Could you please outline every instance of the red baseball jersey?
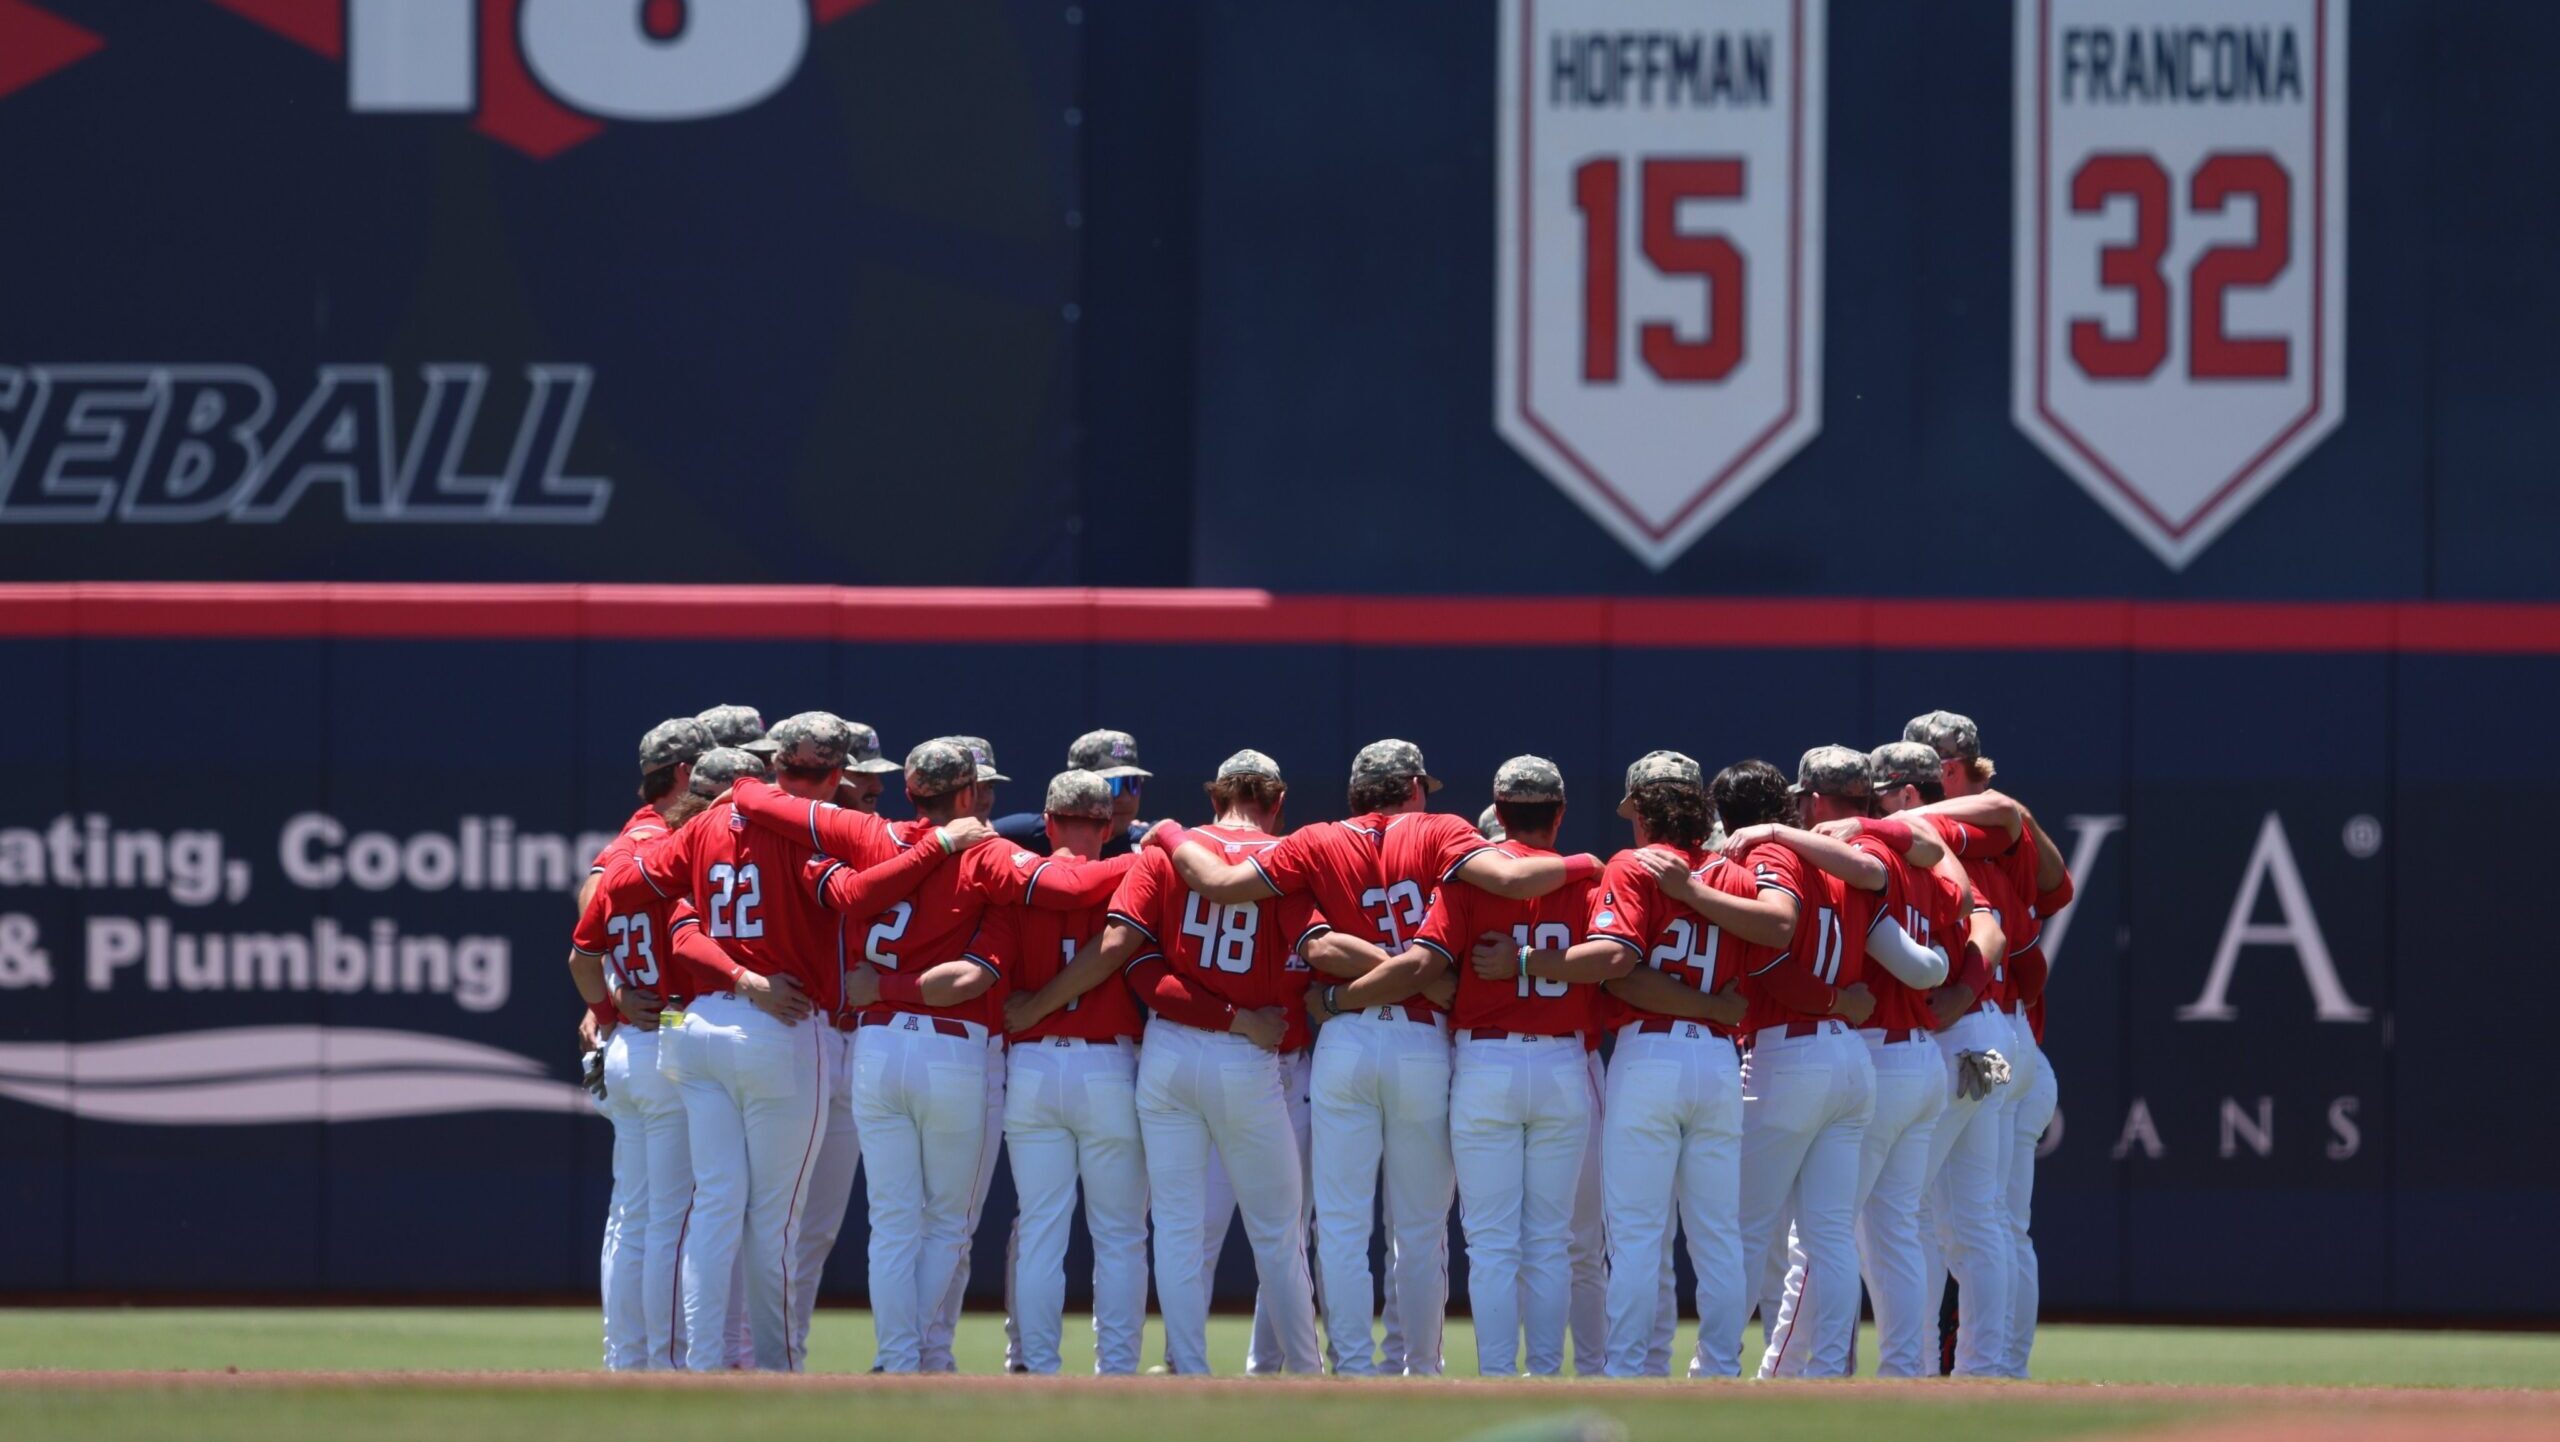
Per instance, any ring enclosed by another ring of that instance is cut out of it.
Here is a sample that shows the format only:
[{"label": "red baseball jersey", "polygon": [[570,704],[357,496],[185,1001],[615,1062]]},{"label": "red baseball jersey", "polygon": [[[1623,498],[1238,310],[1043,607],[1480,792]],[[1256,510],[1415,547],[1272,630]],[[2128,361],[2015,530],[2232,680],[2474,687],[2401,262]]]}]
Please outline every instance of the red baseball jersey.
[{"label": "red baseball jersey", "polygon": [[[1544,897],[1524,901],[1499,897],[1462,880],[1443,883],[1434,892],[1416,942],[1445,956],[1458,983],[1451,1019],[1460,1030],[1486,1029],[1549,1036],[1588,1034],[1597,1028],[1598,987],[1522,976],[1506,982],[1486,981],[1469,964],[1473,946],[1487,932],[1509,935],[1521,949],[1565,950],[1575,942],[1577,929],[1589,918],[1592,879],[1565,885]],[[1507,841],[1492,849],[1519,858],[1553,855],[1551,851]]]},{"label": "red baseball jersey", "polygon": [[[1106,924],[1107,906],[1105,900],[1063,910],[1024,902],[993,906],[984,913],[972,951],[994,963],[1016,991],[1035,991],[1056,975],[1085,943],[1096,937]],[[1143,1024],[1136,1001],[1124,977],[1110,978],[1014,1039],[1018,1042],[1032,1042],[1052,1037],[1072,1037],[1102,1041],[1139,1036]],[[1037,858],[1025,882],[1025,892],[1035,890],[1048,862]],[[1134,857],[1125,855],[1104,864],[1123,874]],[[1020,872],[1024,854],[1004,846]],[[1075,861],[1071,853],[1061,852],[1056,860]]]},{"label": "red baseball jersey", "polygon": [[728,802],[702,813],[660,843],[645,846],[606,873],[597,893],[612,913],[644,907],[652,896],[668,904],[689,899],[707,936],[745,967],[767,976],[793,976],[822,1012],[832,1012],[838,1004],[845,946],[843,919],[822,905],[802,882],[804,864],[813,853],[805,842],[752,825]]},{"label": "red baseball jersey", "polygon": [[2032,953],[2032,977],[2021,967],[2018,985],[2019,994],[2027,1000],[2029,1020],[2033,1037],[2041,1044],[2045,1026],[2045,983],[2049,969],[2049,960],[2041,950],[2041,935],[2044,923],[2071,902],[2076,892],[2075,883],[2066,868],[2056,887],[2038,893],[2033,904],[2038,930],[2038,941]]},{"label": "red baseball jersey", "polygon": [[1742,988],[1751,1005],[1742,1026],[1747,1033],[1769,1026],[1824,1019],[1835,990],[1863,980],[1863,933],[1852,939],[1846,925],[1843,883],[1809,863],[1782,842],[1769,841],[1750,848],[1736,863],[1748,867],[1753,890],[1781,889],[1797,900],[1795,925],[1786,948],[1750,966]]},{"label": "red baseball jersey", "polygon": [[[1228,1004],[1245,1010],[1279,1005],[1290,1014],[1290,1033],[1283,1050],[1305,1045],[1304,995],[1314,976],[1295,948],[1325,925],[1314,903],[1305,896],[1229,904],[1212,903],[1182,885],[1164,853],[1150,848],[1129,873],[1108,906],[1109,918],[1135,927],[1148,941],[1126,970],[1134,971],[1152,958]],[[1265,855],[1278,844],[1275,838],[1254,829],[1211,825],[1191,829],[1190,835],[1229,861]]]},{"label": "red baseball jersey", "polygon": [[[976,945],[988,910],[1023,903],[1044,859],[999,843],[978,846],[929,871],[910,895],[873,910],[871,898],[861,893],[859,876],[838,862],[818,884],[829,905],[845,908],[852,921],[853,962],[867,962],[884,973],[883,1001],[874,1011],[895,1010],[974,1023],[1002,1034],[1001,1006],[1008,992],[1004,965]],[[998,983],[970,1000],[941,1008],[891,996],[889,976],[916,980],[935,967],[954,960],[971,960],[994,974]],[[910,819],[887,824],[895,844],[911,850],[940,850],[932,835],[938,823]]]},{"label": "red baseball jersey", "polygon": [[[1688,907],[1664,895],[1650,875],[1637,862],[1638,849],[1628,849],[1613,856],[1590,891],[1584,938],[1612,940],[1634,951],[1640,962],[1706,994],[1717,992],[1739,977],[1740,943]],[[1681,859],[1702,880],[1711,883],[1717,874],[1738,869],[1714,853],[1659,844],[1641,849],[1662,850]],[[1630,1021],[1689,1021],[1625,1003],[1609,997],[1602,1023],[1614,1026]],[[1732,1036],[1730,1027],[1708,1023],[1720,1035]]]},{"label": "red baseball jersey", "polygon": [[[652,892],[644,893],[625,910],[615,911],[599,882],[573,931],[573,947],[584,953],[604,956],[608,983],[614,986],[637,986],[657,991],[665,974],[673,972],[672,949],[676,905]],[[643,805],[625,822],[622,830],[598,852],[591,870],[601,876],[646,845],[672,834],[655,807]]]},{"label": "red baseball jersey", "polygon": [[1980,906],[1995,912],[2007,941],[2006,956],[1992,971],[1982,999],[2009,1011],[2018,997],[2016,982],[2020,958],[2034,955],[2040,989],[2042,960],[2037,948],[2041,924],[2027,900],[2036,894],[2034,849],[2022,836],[2013,839],[2007,833],[1935,816],[1931,819],[1947,847],[1962,860]]},{"label": "red baseball jersey", "polygon": [[[1951,958],[1962,956],[1961,919],[1954,910],[1959,895],[1944,881],[1924,868],[1914,867],[1877,837],[1861,833],[1849,845],[1883,862],[1888,877],[1885,888],[1872,892],[1843,886],[1844,924],[1851,943],[1862,949],[1872,929],[1889,921],[1900,926],[1916,945],[1926,948],[1934,944],[1946,947]],[[1865,1027],[1890,1031],[1931,1030],[1935,1024],[1922,993],[1879,965],[1864,976],[1877,1004]]]},{"label": "red baseball jersey", "polygon": [[[1366,936],[1392,956],[1412,944],[1420,933],[1434,889],[1449,882],[1468,859],[1492,848],[1469,822],[1453,814],[1377,813],[1302,828],[1268,850],[1248,859],[1281,896],[1310,894],[1326,918],[1360,915],[1370,924]],[[1418,995],[1404,1004],[1413,1012],[1436,1015],[1441,1008]]]}]

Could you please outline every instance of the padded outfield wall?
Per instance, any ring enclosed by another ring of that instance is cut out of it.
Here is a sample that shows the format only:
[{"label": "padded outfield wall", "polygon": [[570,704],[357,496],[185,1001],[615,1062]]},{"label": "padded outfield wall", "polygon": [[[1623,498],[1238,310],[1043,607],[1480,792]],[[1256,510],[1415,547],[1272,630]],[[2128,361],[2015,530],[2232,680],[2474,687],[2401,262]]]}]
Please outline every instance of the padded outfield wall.
[{"label": "padded outfield wall", "polygon": [[[592,1284],[608,1139],[573,1085],[567,891],[589,847],[629,812],[632,738],[668,710],[745,700],[771,715],[821,705],[879,725],[893,749],[958,728],[989,735],[1026,801],[1074,734],[1099,723],[1136,731],[1157,777],[1151,805],[1197,820],[1199,781],[1240,744],[1268,750],[1291,772],[1296,824],[1337,814],[1349,752],[1381,733],[1414,738],[1449,784],[1441,804],[1473,814],[1502,758],[1529,749],[1559,760],[1572,790],[1568,842],[1606,852],[1625,839],[1607,804],[1628,757],[1667,744],[1714,762],[1886,739],[1915,711],[1959,706],[1978,718],[2004,781],[2037,808],[2081,873],[2080,900],[2053,925],[2050,1037],[2064,1093],[2035,1213],[2049,1306],[2071,1312],[2549,1316],[2560,1266],[2542,1222],[2560,1202],[2528,1019],[2545,970],[2530,937],[2540,891],[2530,847],[2497,842],[2554,798],[2549,778],[2514,760],[2560,699],[2560,610],[2529,606],[1272,598],[1258,593],[751,591],[546,587],[15,587],[0,589],[0,655],[19,684],[0,849],[0,1291],[566,1293]],[[978,1290],[993,1299],[1007,1210],[1000,1196],[979,1241]],[[827,1275],[832,1295],[860,1294],[859,1214]],[[1249,1262],[1231,1246],[1221,1295],[1249,1295]]]}]

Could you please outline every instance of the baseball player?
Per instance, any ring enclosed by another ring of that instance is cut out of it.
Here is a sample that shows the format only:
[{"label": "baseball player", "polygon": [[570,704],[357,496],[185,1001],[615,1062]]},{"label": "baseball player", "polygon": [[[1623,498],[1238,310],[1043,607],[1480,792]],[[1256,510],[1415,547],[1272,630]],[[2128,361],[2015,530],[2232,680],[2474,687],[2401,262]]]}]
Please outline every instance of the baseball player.
[{"label": "baseball player", "polygon": [[[957,1370],[952,1346],[973,1268],[974,1240],[1001,1152],[1007,1078],[1007,1038],[992,1025],[985,1041],[983,1061],[987,1072],[983,1119],[984,1139],[967,1215],[967,1238],[946,1292],[933,1309],[925,1328],[923,1369],[934,1373]],[[976,765],[977,785],[971,796],[972,815],[985,822],[993,816],[996,784],[1012,779],[999,771],[991,742],[984,737],[955,735],[940,738],[969,754]],[[1013,1279],[1009,1270],[1004,1279],[1008,1371],[1021,1366],[1020,1340],[1012,1303]],[[1049,847],[1035,843],[1025,851],[1035,857],[1048,855]]]},{"label": "baseball player", "polygon": [[[1877,1007],[1857,1033],[1875,1069],[1877,1102],[1863,1137],[1849,1211],[1862,1273],[1877,1271],[1859,1230],[1876,1182],[1897,1150],[1904,1162],[1896,1177],[1908,1216],[1927,1154],[1927,1127],[1942,1105],[1943,1075],[1930,1030],[1924,994],[1947,978],[1947,953],[1931,945],[1931,913],[1916,903],[1914,860],[1923,868],[1945,857],[1935,840],[1899,823],[1862,829],[1874,797],[1872,765],[1865,753],[1829,745],[1805,752],[1794,789],[1797,821],[1816,830],[1764,826],[1736,835],[1733,844],[1747,847],[1764,838],[1786,848],[1836,881],[1842,934],[1877,968],[1867,974]],[[1789,1267],[1763,1375],[1796,1375],[1835,1355],[1852,1370],[1857,1306],[1854,1275],[1834,1277],[1811,1264],[1800,1220],[1787,1238]],[[1904,1331],[1915,1346],[1923,1336],[1922,1263],[1915,1231],[1905,1248],[1884,1259],[1897,1290],[1877,1288],[1880,1332]],[[1919,1352],[1888,1342],[1886,1366],[1909,1365],[1900,1375],[1918,1375]],[[1799,1326],[1810,1332],[1811,1318],[1826,1318],[1840,1335],[1796,1345]]]},{"label": "baseball player", "polygon": [[1924,805],[1897,814],[1932,828],[1948,850],[1961,858],[1973,909],[1968,913],[1966,965],[1928,998],[1947,1078],[1944,1108],[1933,1130],[1924,1183],[1920,1233],[1931,1276],[1926,1291],[1933,1312],[1952,1271],[1965,1301],[1951,1366],[1962,1375],[1998,1376],[2006,1360],[2016,1254],[2006,1208],[2006,1166],[2012,1115],[2004,1050],[2015,1044],[2006,1016],[2007,926],[2025,915],[2006,872],[1989,858],[2008,849],[2007,841],[1951,816],[1932,816]]},{"label": "baseball player", "polygon": [[[614,1127],[613,1187],[604,1234],[600,1281],[605,1317],[605,1366],[613,1370],[674,1366],[680,1333],[675,1295],[677,1236],[692,1194],[681,1101],[657,1077],[656,1013],[676,918],[672,907],[658,906],[596,919],[593,953],[571,950],[571,976],[591,1011],[580,1031],[602,1049],[603,1088],[598,1106]],[[641,805],[594,861],[579,897],[582,924],[602,873],[646,843],[665,837],[705,804],[688,789],[695,761],[711,748],[711,737],[697,721],[679,718],[653,726],[640,742]]]},{"label": "baseball player", "polygon": [[[1155,1272],[1169,1367],[1176,1374],[1205,1375],[1209,1294],[1206,1173],[1214,1160],[1228,1179],[1252,1247],[1281,1371],[1312,1373],[1322,1370],[1306,1245],[1304,1169],[1289,1113],[1279,1055],[1311,972],[1294,963],[1298,949],[1359,942],[1336,937],[1306,899],[1214,901],[1182,886],[1164,850],[1143,853],[1113,899],[1103,937],[1021,1004],[1014,1024],[1033,1024],[1125,966],[1131,984],[1154,1011],[1139,1053],[1138,1108],[1155,1228]],[[1286,789],[1276,762],[1249,749],[1227,758],[1209,788],[1217,819],[1187,835],[1224,858],[1271,850]],[[1172,830],[1158,839],[1178,849],[1186,834]]]},{"label": "baseball player", "polygon": [[[1136,739],[1125,731],[1098,729],[1078,737],[1067,752],[1066,769],[1089,771],[1105,779],[1113,803],[1112,828],[1101,856],[1108,860],[1129,853],[1144,842],[1151,825],[1138,819],[1145,783],[1153,777],[1141,764]],[[993,823],[1001,836],[1019,846],[1036,849],[1046,845],[1045,816],[1024,811],[997,818]]]},{"label": "baseball player", "polygon": [[1676,752],[1655,750],[1630,765],[1618,813],[1633,825],[1635,846],[1612,857],[1595,885],[1579,943],[1563,949],[1537,943],[1524,950],[1508,935],[1484,939],[1472,951],[1471,966],[1484,981],[1604,983],[1611,995],[1602,1005],[1619,1031],[1607,1071],[1601,1147],[1610,1267],[1607,1290],[1609,1376],[1645,1376],[1662,1318],[1675,1206],[1688,1239],[1702,1321],[1696,1372],[1734,1375],[1746,1296],[1736,1222],[1742,1101],[1738,1057],[1729,1028],[1745,1014],[1733,954],[1720,924],[1707,923],[1662,893],[1656,872],[1714,871],[1728,864],[1704,849],[1711,807],[1696,762]]},{"label": "baseball player", "polygon": [[[683,1264],[687,1334],[715,1337],[729,1312],[732,1265],[743,1249],[747,1309],[758,1367],[797,1371],[803,1358],[789,1331],[796,1289],[807,1281],[796,1274],[797,1231],[827,1100],[823,1026],[811,1017],[834,1010],[840,925],[798,884],[810,844],[747,826],[726,802],[663,842],[619,863],[602,881],[597,896],[613,913],[628,912],[649,896],[690,899],[707,937],[738,964],[729,991],[708,993],[667,1024],[684,1031],[674,1075],[685,1102],[696,1191]],[[802,713],[774,728],[782,788],[796,795],[832,795],[846,750],[841,721],[824,713]]]},{"label": "baseball player", "polygon": [[[1423,984],[1447,974],[1457,976],[1451,1019],[1457,1040],[1449,1107],[1451,1148],[1465,1229],[1480,1375],[1515,1375],[1525,1323],[1529,1374],[1550,1377],[1560,1372],[1571,1297],[1570,1232],[1592,1111],[1584,1037],[1592,1030],[1597,986],[1515,977],[1506,982],[1478,977],[1469,962],[1479,938],[1507,934],[1519,948],[1568,949],[1589,912],[1588,879],[1527,902],[1497,897],[1461,880],[1437,888],[1413,948],[1352,982],[1333,984],[1316,1004],[1329,1015],[1403,1002]],[[1523,755],[1505,762],[1493,779],[1506,856],[1550,856],[1564,809],[1564,780],[1552,761]]]},{"label": "baseball player", "polygon": [[[812,1166],[808,1201],[799,1240],[797,1271],[809,1284],[796,1290],[792,1333],[804,1351],[825,1268],[848,1212],[860,1162],[859,1130],[851,1111],[851,1033],[843,1028],[849,1018],[839,1013],[825,1035],[829,1085],[829,1104],[819,1149]],[[882,773],[900,771],[899,763],[883,760],[877,732],[863,723],[847,722],[848,748],[846,764],[834,798],[838,807],[876,815]],[[883,828],[869,834],[867,850],[852,859],[860,866],[892,859],[899,850]]]},{"label": "baseball player", "polygon": [[[957,746],[934,740],[911,751],[903,770],[915,821],[883,823],[874,816],[741,784],[734,803],[753,828],[813,838],[822,851],[808,867],[818,900],[849,918],[848,953],[858,943],[862,962],[845,978],[844,997],[854,1029],[853,1110],[870,1179],[872,1299],[883,1371],[950,1370],[928,1361],[925,1329],[969,1240],[968,1207],[984,1146],[985,1051],[991,1034],[1000,1034],[1000,964],[975,943],[989,905],[1015,902],[1066,910],[1095,905],[1110,889],[1112,870],[977,844],[994,836],[975,816],[978,764]],[[956,852],[954,865],[927,868],[910,896],[885,895],[872,876],[902,864],[894,861],[866,870],[845,859],[885,845],[905,853]]]},{"label": "baseball player", "polygon": [[[1018,1202],[1011,1256],[1014,1277],[1009,1311],[1019,1327],[1020,1371],[1057,1373],[1068,1236],[1080,1181],[1094,1253],[1094,1320],[1099,1374],[1135,1373],[1146,1311],[1147,1189],[1135,1100],[1140,1012],[1127,986],[1114,978],[1016,1035],[1009,1050],[1004,1135]],[[1036,991],[1104,928],[1105,903],[1067,911],[1012,905],[990,908],[980,928],[977,947],[1006,972],[1018,991]],[[1053,859],[1095,861],[1114,828],[1110,786],[1095,772],[1069,769],[1048,783],[1044,811]],[[1126,856],[1092,868],[1116,884],[1131,862]]]},{"label": "baseball player", "polygon": [[885,757],[878,732],[867,724],[848,722],[853,739],[843,780],[835,798],[836,804],[845,808],[876,814],[887,776],[902,771],[900,764]]},{"label": "baseball player", "polygon": [[[1383,1166],[1392,1296],[1405,1353],[1399,1370],[1407,1375],[1438,1375],[1446,1294],[1446,1224],[1455,1185],[1447,1132],[1448,1064],[1445,1011],[1423,995],[1328,1019],[1316,1038],[1311,1101],[1316,1229],[1328,1327],[1343,1375],[1369,1375],[1379,1368],[1369,1324],[1372,1296],[1365,1280],[1373,1211]],[[1364,956],[1353,976],[1408,947],[1424,919],[1430,889],[1461,877],[1506,898],[1532,899],[1597,870],[1596,857],[1503,856],[1460,817],[1427,813],[1428,794],[1440,788],[1413,743],[1388,738],[1363,748],[1352,764],[1349,821],[1302,829],[1266,852],[1225,863],[1199,849],[1175,851],[1171,862],[1186,884],[1211,900],[1231,903],[1310,891],[1326,915],[1367,917],[1376,961]]]},{"label": "baseball player", "polygon": [[[1947,946],[1971,955],[1965,920],[1971,897],[1961,867],[1936,842],[1933,828],[1896,819],[1844,814],[1851,804],[1820,797],[1803,813],[1823,833],[1849,842],[1887,865],[1888,877],[1874,927],[1894,926],[1932,951],[1931,964],[1916,967],[1897,962],[1889,950],[1870,945],[1867,955],[1884,969],[1869,980],[1878,1006],[1861,1032],[1877,1072],[1877,1107],[1861,1154],[1861,1191],[1856,1232],[1861,1268],[1877,1319],[1880,1377],[1934,1375],[1929,1359],[1930,1268],[1918,1227],[1931,1140],[1947,1101],[1948,1084],[1935,1042],[1928,993],[1945,982]],[[1915,781],[1936,790],[1937,758],[1926,748],[1894,742],[1867,758],[1876,789],[1872,806],[1890,813],[1918,804]],[[1780,1327],[1791,1328],[1805,1278],[1799,1257],[1792,1257]],[[1845,764],[1826,770],[1847,775]]]},{"label": "baseball player", "polygon": [[2069,901],[2071,882],[2059,852],[2021,805],[1990,787],[1996,768],[1981,753],[1979,729],[1970,718],[1938,710],[1913,719],[1905,728],[1905,740],[1930,746],[1940,758],[1943,798],[1919,809],[1952,835],[1968,867],[1996,870],[2005,880],[2009,905],[2000,918],[2009,947],[2001,1012],[2011,1037],[2001,1053],[2010,1063],[2010,1080],[2002,1095],[2007,1118],[1997,1165],[2001,1208],[2009,1232],[2011,1260],[2008,1326],[2003,1330],[1995,1375],[2025,1376],[2037,1303],[2036,1261],[2028,1233],[2036,1147],[2058,1101],[2058,1087],[2040,1043],[2041,998],[2048,965],[2039,947],[2042,918]]}]

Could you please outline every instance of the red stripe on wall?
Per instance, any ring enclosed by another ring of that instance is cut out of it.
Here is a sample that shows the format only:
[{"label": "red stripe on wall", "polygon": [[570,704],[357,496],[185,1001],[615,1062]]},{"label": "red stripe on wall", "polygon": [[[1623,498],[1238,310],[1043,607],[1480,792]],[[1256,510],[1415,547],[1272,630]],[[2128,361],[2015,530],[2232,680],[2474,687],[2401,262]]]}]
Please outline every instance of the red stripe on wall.
[{"label": "red stripe on wall", "polygon": [[1703,598],[1273,596],[1259,591],[721,586],[403,584],[42,583],[0,585],[0,637],[507,639],[753,639],[925,644],[1245,644],[1491,647],[1615,646],[1624,648],[2367,653],[2560,655],[2560,604],[2163,602],[2108,600],[1911,600]]}]

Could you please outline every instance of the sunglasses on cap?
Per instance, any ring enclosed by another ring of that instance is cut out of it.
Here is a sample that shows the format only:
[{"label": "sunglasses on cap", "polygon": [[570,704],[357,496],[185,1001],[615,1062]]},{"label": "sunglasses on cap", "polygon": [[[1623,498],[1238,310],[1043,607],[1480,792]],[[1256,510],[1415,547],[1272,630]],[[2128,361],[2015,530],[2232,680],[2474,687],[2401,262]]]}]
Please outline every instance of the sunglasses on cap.
[{"label": "sunglasses on cap", "polygon": [[1144,778],[1135,776],[1105,777],[1109,794],[1114,797],[1142,795]]}]

